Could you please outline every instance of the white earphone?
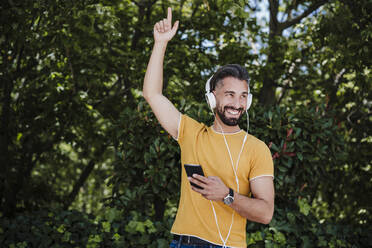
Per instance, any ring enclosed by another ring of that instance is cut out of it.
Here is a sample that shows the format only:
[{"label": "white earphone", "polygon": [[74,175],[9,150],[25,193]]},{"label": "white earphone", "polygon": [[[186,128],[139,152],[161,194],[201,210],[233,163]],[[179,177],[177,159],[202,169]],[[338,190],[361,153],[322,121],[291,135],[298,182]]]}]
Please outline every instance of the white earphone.
[{"label": "white earphone", "polygon": [[[205,94],[206,100],[209,106],[212,110],[213,111],[216,107],[216,100],[215,96],[211,90],[210,82],[213,76],[211,77],[210,77],[206,83],[205,88],[206,92]],[[250,92],[249,83],[248,86],[248,93],[247,98],[246,110],[247,112],[252,103],[252,95]]]}]

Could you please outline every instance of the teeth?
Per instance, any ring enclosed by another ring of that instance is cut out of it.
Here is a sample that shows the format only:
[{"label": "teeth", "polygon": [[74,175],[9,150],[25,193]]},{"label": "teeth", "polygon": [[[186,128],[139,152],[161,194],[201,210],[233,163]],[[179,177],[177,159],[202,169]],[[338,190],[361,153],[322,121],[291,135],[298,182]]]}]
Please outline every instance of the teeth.
[{"label": "teeth", "polygon": [[230,109],[228,109],[227,112],[231,114],[236,115],[240,112],[239,111]]}]

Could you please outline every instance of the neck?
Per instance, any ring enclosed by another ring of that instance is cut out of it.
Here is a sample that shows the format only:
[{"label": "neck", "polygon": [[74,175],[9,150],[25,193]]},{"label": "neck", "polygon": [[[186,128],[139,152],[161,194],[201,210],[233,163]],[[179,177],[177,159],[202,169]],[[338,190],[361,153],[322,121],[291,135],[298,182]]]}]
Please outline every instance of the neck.
[{"label": "neck", "polygon": [[239,126],[238,125],[234,126],[229,126],[223,123],[222,121],[215,119],[213,124],[212,127],[215,131],[219,132],[228,133],[235,133],[241,130]]}]

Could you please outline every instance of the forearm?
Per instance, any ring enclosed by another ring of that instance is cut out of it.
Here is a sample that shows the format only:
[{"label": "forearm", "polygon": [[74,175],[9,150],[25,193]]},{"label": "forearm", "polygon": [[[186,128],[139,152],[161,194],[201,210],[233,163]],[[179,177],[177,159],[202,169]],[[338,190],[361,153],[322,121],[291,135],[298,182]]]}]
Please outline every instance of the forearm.
[{"label": "forearm", "polygon": [[234,197],[234,202],[229,206],[232,208],[243,217],[251,221],[266,224],[270,223],[272,218],[274,209],[274,205],[263,199],[252,198],[246,197],[248,196],[241,195],[235,192]]},{"label": "forearm", "polygon": [[145,77],[144,81],[143,90],[143,95],[146,100],[149,104],[153,112],[161,125],[169,134],[175,138],[177,138],[178,134],[178,125],[180,117],[180,113],[175,107],[169,100],[169,99],[162,94],[163,82],[163,64],[165,52],[166,50],[167,42],[155,42],[153,50],[150,58]]},{"label": "forearm", "polygon": [[[274,189],[272,179],[271,177],[264,177],[251,183],[252,194],[254,192],[255,198],[251,198],[234,192],[234,199],[233,203],[229,205],[232,208],[243,217],[251,221],[267,224],[271,221],[274,209]],[[229,193],[229,189],[222,181],[219,177],[211,176],[207,178],[200,175],[194,174],[193,177],[188,177],[189,181],[196,184],[202,188],[200,189],[192,186],[193,190],[199,193],[208,200],[219,201],[223,201],[224,197]]]},{"label": "forearm", "polygon": [[163,67],[164,57],[167,45],[167,42],[155,42],[151,56],[149,61],[144,80],[143,91],[143,95],[148,102],[151,98],[151,97],[155,95],[162,94],[163,80]]}]

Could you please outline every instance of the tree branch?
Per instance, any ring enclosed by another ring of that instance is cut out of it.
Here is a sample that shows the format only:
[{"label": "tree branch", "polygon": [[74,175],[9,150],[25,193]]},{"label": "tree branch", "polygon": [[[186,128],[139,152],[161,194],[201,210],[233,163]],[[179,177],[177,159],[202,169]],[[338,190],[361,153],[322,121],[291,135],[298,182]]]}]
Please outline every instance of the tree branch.
[{"label": "tree branch", "polygon": [[[293,19],[290,19],[284,22],[279,24],[279,29],[282,31],[298,23],[304,18],[306,17],[315,10],[317,9],[321,6],[329,2],[329,0],[322,0],[318,1],[309,6],[307,10],[306,10],[300,15]],[[269,1],[271,2],[273,0]]]},{"label": "tree branch", "polygon": [[[8,179],[13,173],[10,167],[12,162],[10,162],[14,160],[8,147],[12,146],[11,130],[10,123],[13,112],[12,107],[12,99],[11,94],[14,88],[14,83],[16,79],[17,75],[20,75],[21,67],[21,62],[25,46],[23,41],[18,52],[16,59],[16,70],[13,75],[6,76],[3,85],[3,89],[2,110],[0,117],[0,158],[0,162],[5,173],[5,177],[3,182],[1,182],[1,187],[4,191],[1,197],[0,207],[6,216],[11,216],[14,214],[16,203],[16,197],[14,193],[14,186],[13,182]],[[11,75],[11,69],[7,72]],[[5,58],[6,63],[8,59]]]},{"label": "tree branch", "polygon": [[86,180],[90,174],[93,170],[95,165],[95,163],[92,159],[84,169],[80,176],[78,180],[74,185],[73,189],[67,197],[67,198],[64,203],[64,209],[67,210],[68,208],[72,203],[76,197],[80,189],[84,184]]},{"label": "tree branch", "polygon": [[[286,9],[285,13],[288,19],[291,19],[292,18],[291,13],[294,8],[296,4],[296,0],[295,0],[291,3],[289,3],[288,7]],[[283,21],[285,16],[284,14],[283,17],[281,21]]]},{"label": "tree branch", "polygon": [[64,208],[66,211],[73,202],[78,194],[79,191],[81,187],[82,187],[93,170],[96,164],[96,158],[99,158],[104,152],[106,147],[102,145],[101,149],[94,154],[94,158],[90,160],[88,164],[84,169],[76,183],[74,185],[73,189],[67,197],[64,203]]},{"label": "tree branch", "polygon": [[270,32],[273,33],[277,33],[278,24],[277,13],[278,15],[279,2],[276,0],[270,0],[269,2],[270,20],[269,27],[270,25]]}]

